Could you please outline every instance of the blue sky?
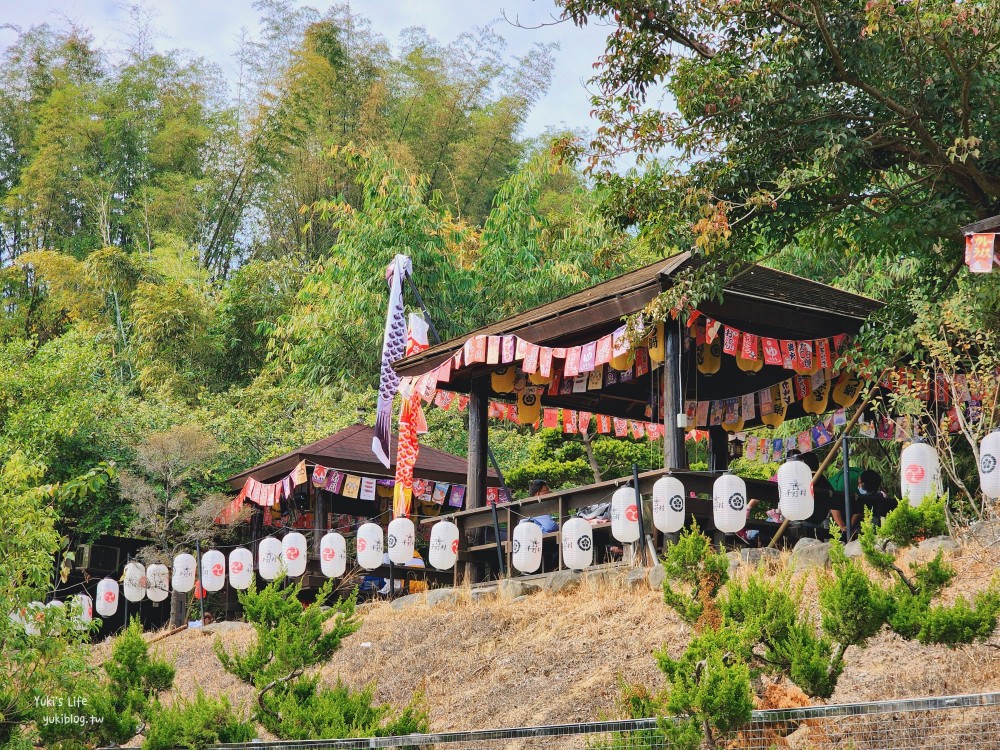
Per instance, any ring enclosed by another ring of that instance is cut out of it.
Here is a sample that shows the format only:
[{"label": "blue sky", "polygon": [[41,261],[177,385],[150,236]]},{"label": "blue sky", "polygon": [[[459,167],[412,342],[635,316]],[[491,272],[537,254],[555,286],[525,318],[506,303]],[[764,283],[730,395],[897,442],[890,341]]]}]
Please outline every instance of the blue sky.
[{"label": "blue sky", "polygon": [[[553,83],[548,95],[538,103],[526,124],[525,135],[534,136],[551,126],[592,129],[586,81],[592,74],[592,64],[602,52],[606,28],[593,24],[581,29],[567,22],[535,29],[515,27],[502,20],[496,28],[507,38],[510,56],[524,55],[535,43],[559,42]],[[374,28],[394,44],[405,27],[422,26],[437,40],[447,43],[463,32],[505,16],[528,27],[551,22],[560,12],[552,0],[351,0],[352,11],[370,18]],[[218,64],[227,76],[233,76],[236,67],[232,56],[238,45],[241,27],[255,33],[256,14],[250,0],[148,0],[143,4],[154,12],[156,24],[166,38],[162,45],[189,50]],[[115,0],[0,0],[0,22],[23,27],[46,22],[59,26],[70,20],[90,29],[98,45],[113,49],[125,45],[130,20],[124,4]],[[0,45],[7,45],[15,37],[11,30],[0,30]],[[325,9],[329,3],[310,2],[301,4]]]}]

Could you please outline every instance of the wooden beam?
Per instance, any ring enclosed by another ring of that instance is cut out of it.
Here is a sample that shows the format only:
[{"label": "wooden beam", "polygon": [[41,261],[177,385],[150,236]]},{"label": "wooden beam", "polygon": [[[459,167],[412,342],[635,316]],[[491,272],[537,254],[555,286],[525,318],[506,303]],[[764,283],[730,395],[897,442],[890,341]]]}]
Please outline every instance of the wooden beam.
[{"label": "wooden beam", "polygon": [[[465,503],[467,509],[481,508],[486,506],[487,469],[488,463],[487,449],[488,445],[488,408],[490,392],[490,379],[484,376],[473,379],[468,407],[469,415],[469,423],[467,469],[467,485]],[[467,564],[466,577],[470,582],[478,581],[479,571],[474,563]],[[475,545],[478,540],[468,540]]]},{"label": "wooden beam", "polygon": [[664,468],[686,469],[683,431],[677,427],[677,416],[682,410],[683,406],[680,399],[680,343],[678,330],[671,328],[671,320],[665,323],[665,358],[662,370],[663,392],[662,396],[663,414],[663,434]]}]

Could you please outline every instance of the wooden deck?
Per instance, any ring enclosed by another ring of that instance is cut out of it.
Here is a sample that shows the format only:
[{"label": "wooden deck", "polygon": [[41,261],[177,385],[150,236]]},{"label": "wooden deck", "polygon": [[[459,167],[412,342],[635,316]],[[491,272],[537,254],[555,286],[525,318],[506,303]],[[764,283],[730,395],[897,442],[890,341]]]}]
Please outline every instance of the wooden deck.
[{"label": "wooden deck", "polygon": [[[519,576],[518,572],[512,568],[510,534],[521,518],[552,514],[560,528],[573,512],[599,502],[609,502],[616,489],[631,482],[630,476],[507,503],[496,506],[499,524],[506,524],[508,539],[500,542],[507,570],[511,576]],[[491,507],[464,510],[421,521],[422,525],[444,520],[453,521],[459,528],[459,560],[454,569],[454,585],[461,583],[466,565],[489,566],[493,577],[498,566],[497,543],[492,539],[493,511]],[[643,498],[651,496],[653,484],[661,477],[671,473],[683,482],[688,496],[686,500],[687,525],[696,520],[698,526],[722,544],[725,537],[714,527],[711,497],[712,487],[719,473],[706,472],[654,470],[640,474],[639,483]],[[774,506],[778,502],[778,489],[775,482],[747,479],[748,496]],[[603,551],[612,544],[622,546],[610,537],[610,521],[594,524],[596,551]],[[561,533],[557,531],[543,535],[543,544],[547,541],[559,551],[556,567],[542,572],[565,569],[562,558]],[[662,549],[663,535],[654,529],[651,517],[643,517],[645,533],[652,536],[658,550]],[[776,524],[752,522],[747,527],[764,532],[777,528]],[[598,555],[595,564],[608,563]]]}]

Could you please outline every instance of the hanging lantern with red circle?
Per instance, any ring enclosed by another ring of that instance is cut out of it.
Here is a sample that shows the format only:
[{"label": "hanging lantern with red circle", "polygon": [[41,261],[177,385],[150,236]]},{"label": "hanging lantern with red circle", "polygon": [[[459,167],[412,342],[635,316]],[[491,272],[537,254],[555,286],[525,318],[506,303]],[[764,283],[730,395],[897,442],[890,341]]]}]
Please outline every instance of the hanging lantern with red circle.
[{"label": "hanging lantern with red circle", "polygon": [[933,447],[924,441],[916,441],[903,448],[900,459],[901,485],[901,495],[909,500],[911,506],[916,507],[920,505],[926,497],[933,496],[940,494],[940,466],[937,454]]},{"label": "hanging lantern with red circle", "polygon": [[252,552],[248,549],[240,547],[233,550],[229,553],[228,570],[230,583],[236,590],[244,590],[248,589],[252,581],[253,573],[253,557]]},{"label": "hanging lantern with red circle", "polygon": [[451,569],[455,564],[457,560],[459,544],[459,530],[456,524],[450,521],[440,521],[433,526],[429,545],[429,563],[435,568],[441,570]]},{"label": "hanging lantern with red circle", "polygon": [[342,535],[336,532],[330,532],[323,536],[320,543],[320,561],[322,574],[329,578],[341,577],[345,574],[347,561],[346,540]]},{"label": "hanging lantern with red circle", "polygon": [[221,551],[212,549],[202,554],[201,577],[202,588],[207,592],[214,592],[222,590],[225,586],[226,560],[224,555]]},{"label": "hanging lantern with red circle", "polygon": [[109,617],[116,613],[118,608],[119,588],[118,582],[109,578],[105,578],[98,583],[96,593],[96,609],[99,615],[103,617]]},{"label": "hanging lantern with red circle", "polygon": [[383,535],[382,528],[377,524],[368,522],[358,528],[356,540],[356,553],[358,564],[366,570],[373,570],[381,566],[383,562]]},{"label": "hanging lantern with red circle", "polygon": [[145,597],[146,589],[146,575],[145,566],[136,562],[130,562],[125,566],[123,578],[123,593],[126,599],[131,602],[139,602]]},{"label": "hanging lantern with red circle", "polygon": [[632,543],[638,540],[640,536],[640,531],[638,517],[638,508],[635,489],[627,485],[616,490],[612,497],[610,512],[611,524],[611,532],[615,539],[624,543]]},{"label": "hanging lantern with red circle", "polygon": [[287,575],[294,578],[302,576],[305,572],[307,565],[307,541],[304,535],[298,532],[293,532],[285,535],[282,541],[282,555]]}]

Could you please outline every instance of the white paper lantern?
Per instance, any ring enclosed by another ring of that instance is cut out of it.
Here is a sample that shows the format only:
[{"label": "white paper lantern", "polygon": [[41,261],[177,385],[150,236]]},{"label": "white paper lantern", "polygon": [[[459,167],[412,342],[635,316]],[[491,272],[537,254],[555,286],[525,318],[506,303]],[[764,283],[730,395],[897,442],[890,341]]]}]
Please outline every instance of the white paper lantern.
[{"label": "white paper lantern", "polygon": [[387,551],[391,562],[397,565],[404,565],[410,563],[413,557],[415,537],[415,528],[412,520],[407,517],[399,517],[393,519],[389,524],[387,530]]},{"label": "white paper lantern", "polygon": [[1000,498],[1000,429],[996,429],[984,437],[980,447],[979,473],[981,488],[986,497],[994,499]]},{"label": "white paper lantern", "polygon": [[96,593],[96,609],[99,615],[103,617],[107,617],[115,614],[118,608],[119,592],[119,586],[117,581],[109,578],[105,578],[98,583]]},{"label": "white paper lantern", "polygon": [[222,590],[225,585],[226,561],[224,554],[218,550],[213,549],[206,552],[202,555],[201,562],[201,580],[202,588],[207,592],[214,592]]},{"label": "white paper lantern", "polygon": [[27,605],[24,616],[23,621],[26,634],[30,636],[38,636],[41,632],[41,626],[45,619],[45,605],[40,602],[32,602]]},{"label": "white paper lantern", "polygon": [[539,525],[527,519],[522,519],[513,531],[513,538],[512,561],[514,568],[523,573],[533,573],[540,567],[542,556],[542,531]]},{"label": "white paper lantern", "polygon": [[171,584],[173,589],[178,592],[183,593],[191,591],[194,586],[196,574],[196,568],[197,564],[194,556],[187,553],[183,553],[175,556],[173,566]]},{"label": "white paper lantern", "polygon": [[230,584],[236,589],[241,590],[246,590],[251,585],[253,574],[253,556],[250,550],[245,548],[240,547],[235,549],[230,552],[228,564],[228,568]]},{"label": "white paper lantern", "polygon": [[281,541],[274,537],[269,536],[261,540],[258,546],[258,569],[262,578],[269,581],[276,579],[281,571],[283,566],[282,545]]},{"label": "white paper lantern", "polygon": [[682,482],[675,476],[664,476],[657,480],[653,487],[652,497],[653,511],[653,524],[660,531],[664,533],[675,533],[683,528],[685,517],[685,489]]},{"label": "white paper lantern", "polygon": [[74,619],[78,630],[87,630],[93,618],[93,602],[90,596],[85,594],[78,594],[73,597],[73,606],[75,614]]},{"label": "white paper lantern", "polygon": [[790,458],[778,468],[777,479],[779,491],[779,501],[778,508],[782,516],[792,521],[803,521],[812,516],[815,509],[814,491],[812,483],[812,471],[803,461],[796,458]]},{"label": "white paper lantern", "polygon": [[358,528],[356,540],[357,560],[359,565],[366,570],[373,570],[381,566],[383,562],[383,537],[382,528],[377,524],[369,522]]},{"label": "white paper lantern", "polygon": [[746,498],[747,492],[746,485],[743,479],[727,471],[717,479],[713,486],[713,513],[714,523],[717,529],[725,533],[734,533],[744,529],[746,520]]},{"label": "white paper lantern", "polygon": [[631,543],[639,540],[640,534],[635,488],[624,486],[615,491],[612,497],[610,512],[611,524],[611,533],[618,540],[624,543]]},{"label": "white paper lantern", "polygon": [[940,466],[937,454],[932,446],[924,442],[913,442],[903,449],[900,460],[901,484],[901,494],[908,499],[911,506],[918,507],[926,497],[940,494]]},{"label": "white paper lantern", "polygon": [[325,576],[331,578],[344,576],[346,570],[347,555],[346,548],[346,540],[340,533],[330,532],[323,536],[320,543],[320,558],[321,570]]},{"label": "white paper lantern", "polygon": [[305,573],[307,562],[307,542],[305,536],[298,532],[293,532],[286,535],[282,541],[282,553],[287,573],[290,577],[300,577]]},{"label": "white paper lantern", "polygon": [[457,560],[459,545],[459,530],[456,524],[450,521],[440,521],[433,526],[429,546],[429,562],[435,569],[444,570],[452,568]]},{"label": "white paper lantern", "polygon": [[568,520],[563,524],[561,533],[562,539],[563,562],[569,568],[575,570],[581,570],[591,565],[593,560],[593,533],[592,528],[586,520],[576,517]]},{"label": "white paper lantern", "polygon": [[145,597],[146,589],[146,575],[145,566],[136,562],[130,562],[125,566],[123,584],[123,593],[126,599],[131,602],[139,602]]},{"label": "white paper lantern", "polygon": [[165,565],[159,564],[151,564],[146,569],[146,596],[150,601],[157,602],[165,600],[169,594],[169,584],[170,574],[169,570]]}]

